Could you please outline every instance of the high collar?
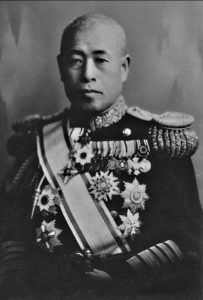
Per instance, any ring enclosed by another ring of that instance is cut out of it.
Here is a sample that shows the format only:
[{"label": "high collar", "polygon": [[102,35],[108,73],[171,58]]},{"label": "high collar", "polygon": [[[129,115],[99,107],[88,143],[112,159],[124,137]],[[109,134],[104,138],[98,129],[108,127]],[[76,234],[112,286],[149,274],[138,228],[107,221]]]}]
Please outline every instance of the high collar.
[{"label": "high collar", "polygon": [[[101,128],[110,126],[111,125],[120,121],[126,112],[127,108],[126,102],[122,96],[120,96],[115,103],[106,110],[103,112],[93,117],[92,118],[87,124],[86,122],[86,126],[90,128],[91,131],[94,131]],[[74,114],[71,114],[71,122],[73,126],[74,124]]]}]

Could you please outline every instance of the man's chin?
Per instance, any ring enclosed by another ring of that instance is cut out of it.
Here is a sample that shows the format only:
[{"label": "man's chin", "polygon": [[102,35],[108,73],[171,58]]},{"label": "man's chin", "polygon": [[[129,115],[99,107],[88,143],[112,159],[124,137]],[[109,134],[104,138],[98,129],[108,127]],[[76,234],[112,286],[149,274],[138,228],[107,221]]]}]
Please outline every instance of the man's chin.
[{"label": "man's chin", "polygon": [[105,109],[106,111],[106,107],[102,107],[98,105],[92,104],[88,103],[90,104],[85,103],[85,104],[74,106],[72,106],[75,111],[79,111],[78,112],[87,114],[92,115],[96,115],[103,112]]}]

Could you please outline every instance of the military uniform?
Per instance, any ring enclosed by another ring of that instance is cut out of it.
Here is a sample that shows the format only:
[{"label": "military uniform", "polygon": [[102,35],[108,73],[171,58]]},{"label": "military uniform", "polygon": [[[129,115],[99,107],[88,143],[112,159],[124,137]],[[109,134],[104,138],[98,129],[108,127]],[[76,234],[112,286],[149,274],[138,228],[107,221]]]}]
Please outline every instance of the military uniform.
[{"label": "military uniform", "polygon": [[[198,138],[192,126],[194,120],[192,116],[179,113],[152,114],[137,107],[127,107],[122,97],[106,111],[92,119],[87,127],[78,127],[74,120],[78,119],[67,108],[62,113],[47,117],[33,116],[15,124],[13,128],[15,133],[8,142],[8,152],[17,158],[3,185],[3,195],[1,225],[1,283],[3,294],[8,288],[8,283],[15,287],[15,293],[48,290],[58,289],[69,295],[83,288],[90,289],[90,283],[86,281],[85,272],[95,268],[104,270],[111,276],[116,287],[126,295],[133,291],[154,288],[178,287],[193,280],[199,272],[200,258],[200,232],[201,210],[191,157],[198,147]],[[123,290],[123,284],[127,278],[130,289]]]}]

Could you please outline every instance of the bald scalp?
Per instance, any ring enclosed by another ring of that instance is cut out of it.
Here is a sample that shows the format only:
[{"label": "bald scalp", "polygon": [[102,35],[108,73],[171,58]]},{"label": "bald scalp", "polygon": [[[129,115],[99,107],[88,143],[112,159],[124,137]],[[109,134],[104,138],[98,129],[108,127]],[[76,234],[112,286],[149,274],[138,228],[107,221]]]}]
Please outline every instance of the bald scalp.
[{"label": "bald scalp", "polygon": [[72,44],[72,43],[77,32],[86,32],[90,31],[96,27],[101,25],[107,27],[109,32],[110,29],[116,39],[119,52],[123,57],[126,53],[126,35],[124,29],[113,19],[109,17],[105,16],[101,14],[86,14],[76,19],[72,22],[64,29],[61,41],[60,54],[63,55]]}]

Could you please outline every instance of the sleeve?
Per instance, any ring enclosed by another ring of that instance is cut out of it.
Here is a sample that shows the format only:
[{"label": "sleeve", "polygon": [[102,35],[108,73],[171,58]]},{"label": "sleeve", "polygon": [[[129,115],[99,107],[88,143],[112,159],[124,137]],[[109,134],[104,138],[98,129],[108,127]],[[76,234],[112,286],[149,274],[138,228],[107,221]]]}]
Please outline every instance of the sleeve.
[{"label": "sleeve", "polygon": [[[29,276],[30,259],[28,250],[30,246],[31,234],[30,224],[29,220],[31,203],[32,199],[30,192],[33,188],[39,176],[38,162],[36,154],[29,143],[29,152],[24,143],[25,151],[15,152],[15,157],[11,164],[5,177],[1,185],[0,196],[0,203],[1,207],[0,216],[0,294],[3,300],[10,296],[21,296],[29,294]],[[20,140],[21,148],[23,148],[21,141]],[[9,146],[11,147],[11,140]]]},{"label": "sleeve", "polygon": [[[18,121],[12,125],[13,132],[7,143],[7,151],[12,158],[11,163],[0,189],[0,280],[0,294],[3,300],[11,296],[20,297],[24,295],[28,296],[36,290],[35,285],[39,285],[37,274],[40,264],[39,255],[33,242],[33,231],[30,220],[34,193],[43,175],[38,159],[36,148],[36,136],[40,127],[55,120],[61,119],[64,113],[66,114],[68,110],[64,110],[64,112],[42,117],[39,115],[31,115],[22,120]],[[36,275],[36,281],[32,280]]]},{"label": "sleeve", "polygon": [[[124,260],[109,262],[109,271],[112,276],[118,279],[128,277],[136,289],[156,288],[165,290],[178,289],[182,286],[196,285],[200,284],[201,254],[201,233],[202,211],[197,190],[197,186],[193,166],[190,157],[178,159],[162,159],[159,163],[154,174],[154,189],[153,193],[156,194],[157,204],[154,210],[156,213],[152,211],[148,212],[150,220],[153,224],[148,234],[143,236],[142,243],[150,245],[144,249]],[[148,237],[148,243],[144,239]]]}]

